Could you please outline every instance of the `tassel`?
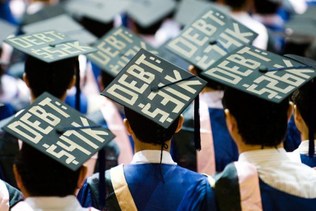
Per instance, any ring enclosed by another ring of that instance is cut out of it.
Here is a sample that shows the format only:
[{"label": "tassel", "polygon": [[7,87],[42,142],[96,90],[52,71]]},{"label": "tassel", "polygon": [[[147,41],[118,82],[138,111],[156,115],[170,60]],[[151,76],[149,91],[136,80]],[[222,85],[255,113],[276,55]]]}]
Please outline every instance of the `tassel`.
[{"label": "tassel", "polygon": [[201,150],[201,146],[200,129],[200,122],[199,105],[199,95],[195,98],[194,103],[194,141],[196,150]]}]

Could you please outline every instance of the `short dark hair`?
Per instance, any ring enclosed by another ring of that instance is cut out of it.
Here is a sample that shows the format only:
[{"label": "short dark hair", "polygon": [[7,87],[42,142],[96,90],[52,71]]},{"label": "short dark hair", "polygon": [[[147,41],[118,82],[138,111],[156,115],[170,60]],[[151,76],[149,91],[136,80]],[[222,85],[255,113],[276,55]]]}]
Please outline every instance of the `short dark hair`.
[{"label": "short dark hair", "polygon": [[268,15],[277,13],[279,8],[280,8],[281,4],[277,2],[274,2],[270,0],[254,0],[254,4],[255,12],[258,14],[264,15]]},{"label": "short dark hair", "polygon": [[29,85],[31,90],[35,97],[41,96],[40,95],[45,92],[48,92],[58,98],[62,97],[67,90],[69,85],[72,80],[74,75],[78,68],[78,58],[76,57],[65,59],[51,63],[47,63],[36,58],[31,56],[28,56],[25,62],[25,72],[29,81]]},{"label": "short dark hair", "polygon": [[232,8],[233,9],[241,9],[245,6],[246,2],[246,0],[224,0],[225,4]]},{"label": "short dark hair", "polygon": [[316,83],[315,79],[314,79],[303,86],[293,94],[292,99],[305,122],[309,130],[316,131]]},{"label": "short dark hair", "polygon": [[280,103],[274,103],[240,91],[232,88],[226,88],[224,92],[223,104],[225,108],[229,109],[230,113],[234,116],[237,122],[238,126],[238,131],[246,145],[258,145],[271,147],[275,147],[279,145],[283,140],[285,136],[287,128],[288,117],[287,116],[289,105],[289,101],[287,98]]},{"label": "short dark hair", "polygon": [[179,117],[176,119],[174,121],[168,129],[166,129],[159,125],[155,123],[151,120],[136,112],[126,107],[124,107],[125,115],[128,120],[131,127],[136,136],[139,140],[143,142],[156,144],[159,145],[163,144],[167,141],[171,139],[175,132],[179,121]]},{"label": "short dark hair", "polygon": [[80,167],[77,171],[73,171],[51,158],[39,151],[33,147],[25,143],[24,142],[22,148],[20,152],[17,156],[15,162],[17,169],[22,181],[25,188],[31,196],[56,196],[63,197],[69,195],[73,195],[77,187],[77,182],[79,177]]}]

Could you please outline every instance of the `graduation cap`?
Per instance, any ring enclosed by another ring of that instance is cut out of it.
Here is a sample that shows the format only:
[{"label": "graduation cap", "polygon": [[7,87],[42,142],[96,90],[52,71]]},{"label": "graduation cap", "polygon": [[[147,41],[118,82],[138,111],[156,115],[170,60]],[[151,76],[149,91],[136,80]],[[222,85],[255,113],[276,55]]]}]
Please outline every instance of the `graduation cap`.
[{"label": "graduation cap", "polygon": [[[298,90],[293,94],[292,98],[295,104],[306,103],[305,109],[301,112],[302,117],[303,115],[304,120],[308,126],[308,127],[309,149],[308,154],[310,157],[314,157],[315,152],[314,135],[315,131],[314,129],[316,124],[315,120],[316,112],[315,110],[316,106],[316,97],[315,93],[316,89],[315,77],[312,83],[307,84]],[[305,57],[298,56],[298,55],[287,54],[283,56],[290,58],[303,64],[307,66],[308,66],[315,71],[316,71],[316,61]]]},{"label": "graduation cap", "polygon": [[221,10],[225,11],[225,10],[229,11],[229,9],[223,6],[218,6],[214,3],[209,1],[199,0],[182,0],[178,5],[176,11],[174,19],[179,23],[184,26],[190,24],[204,13],[210,9],[215,7]]},{"label": "graduation cap", "polygon": [[17,27],[2,19],[0,19],[0,29],[1,27],[0,34],[0,46],[2,43],[8,36],[13,35],[15,34]]},{"label": "graduation cap", "polygon": [[61,4],[57,4],[53,5],[47,5],[37,12],[33,14],[25,14],[23,18],[23,26],[25,23],[25,25],[48,19],[65,13],[66,12],[63,5]]},{"label": "graduation cap", "polygon": [[[167,129],[181,114],[184,110],[199,94],[206,84],[204,80],[172,64],[149,52],[143,49],[141,49],[122,70],[112,82],[105,89],[101,94],[122,105],[136,112],[160,126]],[[195,147],[200,148],[198,139]],[[199,123],[199,118],[197,122]]]},{"label": "graduation cap", "polygon": [[282,56],[250,46],[246,45],[235,50],[225,56],[221,59],[212,64],[212,66],[201,74],[204,78],[215,81],[224,85],[258,97],[271,102],[279,103],[290,96],[293,92],[308,81],[313,79],[316,75],[315,67],[306,62],[302,64],[302,61],[289,56],[287,57]]},{"label": "graduation cap", "polygon": [[149,27],[162,19],[172,13],[176,6],[176,2],[173,0],[158,0],[160,1],[154,0],[130,0],[130,4],[127,9],[127,15],[130,17],[142,27],[145,28]]},{"label": "graduation cap", "polygon": [[225,13],[215,8],[210,8],[189,25],[183,29],[182,33],[167,44],[167,48],[190,62],[192,64],[202,70],[206,70],[216,61],[230,52],[246,44],[251,43],[257,36],[257,34]]},{"label": "graduation cap", "polygon": [[153,53],[158,54],[157,50],[148,44],[138,36],[127,29],[121,26],[113,29],[105,35],[94,44],[94,47],[98,49],[98,51],[94,53],[88,55],[89,59],[98,66],[110,76],[115,77],[136,54],[141,48],[145,49]]},{"label": "graduation cap", "polygon": [[47,19],[23,26],[22,31],[28,34],[39,32],[46,31],[53,29],[58,31],[66,35],[75,40],[77,40],[84,44],[90,44],[94,43],[97,39],[94,35],[89,32],[82,26],[74,20],[69,16],[65,14],[61,14],[61,15],[56,16]]},{"label": "graduation cap", "polygon": [[[50,63],[68,58],[75,57],[82,54],[88,54],[92,52],[96,51],[96,49],[90,46],[82,45],[79,41],[72,39],[61,33],[54,30],[47,30],[49,31],[40,32],[8,38],[4,41],[9,44],[15,48],[29,55],[45,62]],[[80,105],[80,82],[79,67],[77,67],[76,76],[76,107],[79,111]]]},{"label": "graduation cap", "polygon": [[22,112],[11,120],[8,124],[4,126],[3,130],[18,138],[24,142],[32,146],[73,171],[77,170],[80,166],[90,158],[110,141],[115,137],[109,130],[98,125],[88,119],[77,111],[46,92],[40,96],[28,107]]},{"label": "graduation cap", "polygon": [[79,18],[84,16],[103,23],[108,23],[112,21],[113,21],[114,17],[119,14],[125,11],[129,4],[129,1],[123,0],[88,0],[73,0],[66,2],[65,7],[68,12],[72,15]]}]

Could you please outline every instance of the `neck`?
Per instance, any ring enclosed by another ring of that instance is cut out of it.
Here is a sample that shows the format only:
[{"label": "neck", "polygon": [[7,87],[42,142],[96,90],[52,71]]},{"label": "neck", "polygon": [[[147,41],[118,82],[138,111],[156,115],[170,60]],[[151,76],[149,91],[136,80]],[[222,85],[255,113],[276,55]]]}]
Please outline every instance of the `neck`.
[{"label": "neck", "polygon": [[[135,146],[135,153],[140,151],[147,150],[161,150],[161,145],[157,144],[155,144],[143,142],[139,140],[133,136],[133,138]],[[172,141],[168,140],[170,141],[166,141],[165,144],[167,144],[168,148],[166,149],[162,149],[165,151],[169,152],[170,150],[170,142]]]},{"label": "neck", "polygon": [[243,144],[237,144],[238,149],[239,153],[240,154],[244,152],[252,151],[257,150],[268,149],[283,148],[283,144],[282,143],[275,147],[264,146],[258,145],[249,145],[245,144],[241,143]]}]

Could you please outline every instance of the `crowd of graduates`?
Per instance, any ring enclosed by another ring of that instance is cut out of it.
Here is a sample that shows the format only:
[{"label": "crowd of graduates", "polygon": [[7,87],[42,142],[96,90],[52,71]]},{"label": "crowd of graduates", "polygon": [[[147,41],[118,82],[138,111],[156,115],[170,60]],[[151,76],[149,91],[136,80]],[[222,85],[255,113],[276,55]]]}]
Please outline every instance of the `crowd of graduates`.
[{"label": "crowd of graduates", "polygon": [[222,210],[313,210],[316,205],[315,139],[316,129],[316,36],[315,1],[297,0],[102,0],[0,0],[0,210]]}]

